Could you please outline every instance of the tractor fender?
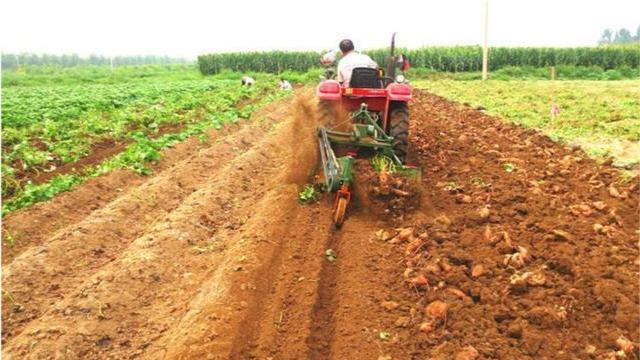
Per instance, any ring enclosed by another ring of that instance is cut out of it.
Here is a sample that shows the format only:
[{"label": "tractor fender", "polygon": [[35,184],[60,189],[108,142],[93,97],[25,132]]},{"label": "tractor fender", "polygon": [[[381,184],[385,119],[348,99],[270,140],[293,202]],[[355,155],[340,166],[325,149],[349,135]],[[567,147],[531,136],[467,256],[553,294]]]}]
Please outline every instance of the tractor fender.
[{"label": "tractor fender", "polygon": [[316,93],[320,100],[332,101],[336,101],[341,100],[341,87],[340,83],[336,80],[325,80],[318,85],[316,89]]},{"label": "tractor fender", "polygon": [[396,83],[392,83],[387,86],[387,92],[389,101],[398,101],[407,102],[411,100],[412,96],[411,91],[411,87],[406,84]]}]

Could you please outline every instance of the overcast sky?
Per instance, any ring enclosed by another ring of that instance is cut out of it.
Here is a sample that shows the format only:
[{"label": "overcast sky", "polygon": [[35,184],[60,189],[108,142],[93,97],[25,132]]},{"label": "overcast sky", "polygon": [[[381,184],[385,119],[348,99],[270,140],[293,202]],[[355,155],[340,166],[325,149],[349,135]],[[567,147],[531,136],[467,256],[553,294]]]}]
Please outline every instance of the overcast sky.
[{"label": "overcast sky", "polygon": [[[484,0],[414,1],[405,0],[383,1],[326,0],[307,1],[243,0],[200,1],[190,0],[107,0],[103,1],[43,0],[12,0],[0,4],[0,49],[5,52],[67,53],[117,55],[152,54],[190,57],[209,52],[280,49],[295,50],[305,49],[318,50],[334,48],[342,38],[352,38],[357,48],[386,47],[392,32],[398,32],[397,43],[401,46],[414,47],[433,45],[480,44],[482,39]],[[581,1],[555,0],[489,0],[489,43],[494,46],[590,46],[596,44],[604,28],[628,27],[634,35],[640,22],[640,0],[611,0]]]}]

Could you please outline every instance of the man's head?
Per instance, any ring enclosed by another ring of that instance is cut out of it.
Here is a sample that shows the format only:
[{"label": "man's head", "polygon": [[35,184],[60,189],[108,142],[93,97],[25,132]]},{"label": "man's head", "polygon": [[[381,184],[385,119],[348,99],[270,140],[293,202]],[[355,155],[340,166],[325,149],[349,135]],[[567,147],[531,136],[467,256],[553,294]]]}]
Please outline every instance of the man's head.
[{"label": "man's head", "polygon": [[350,52],[354,50],[354,45],[352,41],[348,39],[347,39],[340,41],[339,47],[343,55],[345,55]]}]

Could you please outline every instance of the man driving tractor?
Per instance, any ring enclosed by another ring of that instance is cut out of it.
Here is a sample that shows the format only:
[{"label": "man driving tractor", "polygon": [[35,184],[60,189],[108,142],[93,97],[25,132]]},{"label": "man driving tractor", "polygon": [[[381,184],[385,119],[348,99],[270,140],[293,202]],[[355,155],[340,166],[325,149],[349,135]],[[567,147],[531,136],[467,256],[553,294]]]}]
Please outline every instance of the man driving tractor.
[{"label": "man driving tractor", "polygon": [[350,82],[353,69],[358,68],[367,68],[378,69],[378,64],[367,55],[355,52],[353,41],[346,39],[340,42],[339,46],[342,56],[338,63],[337,72],[337,79],[343,86],[348,87]]}]

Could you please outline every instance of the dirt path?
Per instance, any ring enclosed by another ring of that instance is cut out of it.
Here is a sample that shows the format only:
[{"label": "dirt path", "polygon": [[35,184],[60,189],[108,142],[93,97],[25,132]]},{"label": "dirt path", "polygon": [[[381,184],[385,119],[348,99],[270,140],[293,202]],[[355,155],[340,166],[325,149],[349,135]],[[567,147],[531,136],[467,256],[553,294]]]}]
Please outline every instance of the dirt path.
[{"label": "dirt path", "polygon": [[[335,230],[330,221],[332,199],[326,195],[317,203],[305,206],[297,202],[298,188],[313,176],[318,158],[315,139],[316,113],[312,95],[304,91],[302,96],[279,102],[254,115],[253,121],[215,136],[206,145],[190,140],[169,151],[150,179],[124,173],[107,175],[44,204],[17,212],[4,219],[3,230],[22,234],[23,242],[3,257],[3,357],[10,359],[357,359],[472,359],[474,352],[487,359],[567,359],[609,356],[621,335],[638,343],[638,180],[626,181],[613,169],[596,165],[581,152],[567,149],[534,132],[512,127],[483,114],[420,91],[412,107],[412,147],[409,160],[423,169],[417,208],[386,211],[367,198],[367,180],[357,177],[356,196],[343,229]],[[409,229],[413,243],[380,238],[381,229],[393,234],[398,229]],[[447,317],[435,319],[424,308],[437,300],[447,305]],[[330,248],[338,257],[332,262],[325,254]],[[412,286],[421,276],[428,285]]]}]

